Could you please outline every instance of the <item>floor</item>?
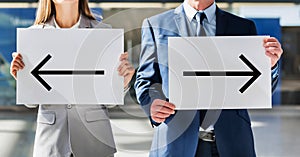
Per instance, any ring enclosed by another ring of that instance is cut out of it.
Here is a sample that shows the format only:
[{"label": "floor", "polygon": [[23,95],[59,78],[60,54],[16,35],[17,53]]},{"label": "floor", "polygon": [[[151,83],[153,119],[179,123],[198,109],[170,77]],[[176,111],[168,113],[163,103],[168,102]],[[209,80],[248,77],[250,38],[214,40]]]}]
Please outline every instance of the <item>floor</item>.
[{"label": "floor", "polygon": [[[250,112],[255,139],[257,156],[260,157],[298,157],[300,153],[300,139],[298,135],[300,128],[300,106],[283,106],[279,107],[275,107],[271,110],[251,110]],[[137,105],[128,105],[128,106],[113,108],[110,109],[113,129],[118,151],[115,157],[143,157],[147,156],[153,134],[153,130],[149,124],[149,121],[145,118],[143,113]],[[0,157],[31,157],[34,139],[36,114],[35,112],[21,111],[14,111],[0,110]]]}]

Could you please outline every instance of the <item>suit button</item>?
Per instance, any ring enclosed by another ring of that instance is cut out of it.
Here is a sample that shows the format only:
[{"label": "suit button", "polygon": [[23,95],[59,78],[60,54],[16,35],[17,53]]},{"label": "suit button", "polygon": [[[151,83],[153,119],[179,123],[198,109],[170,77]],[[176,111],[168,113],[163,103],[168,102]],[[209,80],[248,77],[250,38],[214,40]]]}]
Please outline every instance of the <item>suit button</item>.
[{"label": "suit button", "polygon": [[69,103],[67,106],[68,109],[71,109],[72,107],[71,103],[70,105]]}]

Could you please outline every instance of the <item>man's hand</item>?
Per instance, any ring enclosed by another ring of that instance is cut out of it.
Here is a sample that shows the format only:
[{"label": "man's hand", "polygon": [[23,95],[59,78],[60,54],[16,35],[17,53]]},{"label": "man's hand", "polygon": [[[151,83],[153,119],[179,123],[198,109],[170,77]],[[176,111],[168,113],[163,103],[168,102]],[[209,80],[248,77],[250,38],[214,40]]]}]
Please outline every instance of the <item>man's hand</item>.
[{"label": "man's hand", "polygon": [[155,122],[160,123],[164,122],[171,114],[175,114],[175,105],[166,101],[158,99],[155,99],[151,105],[150,114],[151,112],[151,117]]},{"label": "man's hand", "polygon": [[273,37],[268,37],[270,38],[266,38],[265,37],[264,42],[263,46],[265,47],[265,52],[268,57],[270,57],[271,61],[271,67],[274,67],[280,58],[283,52],[282,47],[281,49],[281,45],[277,39]]}]

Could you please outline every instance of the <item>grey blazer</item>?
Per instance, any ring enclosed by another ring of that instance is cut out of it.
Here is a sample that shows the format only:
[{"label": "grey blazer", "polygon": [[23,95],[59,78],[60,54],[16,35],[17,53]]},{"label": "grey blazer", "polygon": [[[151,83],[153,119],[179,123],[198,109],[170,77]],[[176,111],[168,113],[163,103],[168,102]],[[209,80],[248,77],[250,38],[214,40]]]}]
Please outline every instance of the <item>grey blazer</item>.
[{"label": "grey blazer", "polygon": [[[39,106],[37,118],[37,126],[34,145],[34,157],[70,157],[71,152],[76,157],[103,157],[112,156],[116,151],[114,140],[113,138],[111,126],[106,107],[102,105],[48,105],[44,104]],[[98,22],[95,20],[91,20],[82,15],[80,21],[79,28],[111,28],[111,26],[103,23]],[[42,25],[33,26],[30,28],[55,28],[54,17],[50,17],[52,18],[46,23]],[[102,41],[94,41],[98,43]],[[27,105],[29,107],[33,107],[28,105]]]}]

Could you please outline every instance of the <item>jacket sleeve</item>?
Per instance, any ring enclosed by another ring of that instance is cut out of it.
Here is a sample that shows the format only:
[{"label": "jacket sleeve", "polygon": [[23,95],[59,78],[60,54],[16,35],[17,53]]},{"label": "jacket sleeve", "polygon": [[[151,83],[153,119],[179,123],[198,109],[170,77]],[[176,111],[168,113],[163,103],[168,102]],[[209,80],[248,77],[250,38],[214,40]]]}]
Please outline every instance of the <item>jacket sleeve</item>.
[{"label": "jacket sleeve", "polygon": [[278,63],[272,68],[271,73],[272,77],[271,75],[272,79],[272,92],[274,92],[277,86],[279,77],[279,64]]},{"label": "jacket sleeve", "polygon": [[141,50],[139,67],[137,71],[136,78],[135,87],[137,99],[139,103],[142,107],[145,112],[150,119],[152,125],[158,125],[151,119],[150,110],[151,105],[154,100],[157,99],[165,100],[166,99],[162,91],[162,81],[160,73],[159,66],[157,58],[157,50],[155,38],[154,29],[151,25],[149,19],[145,19],[143,23],[142,29]]}]

